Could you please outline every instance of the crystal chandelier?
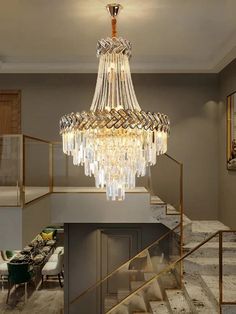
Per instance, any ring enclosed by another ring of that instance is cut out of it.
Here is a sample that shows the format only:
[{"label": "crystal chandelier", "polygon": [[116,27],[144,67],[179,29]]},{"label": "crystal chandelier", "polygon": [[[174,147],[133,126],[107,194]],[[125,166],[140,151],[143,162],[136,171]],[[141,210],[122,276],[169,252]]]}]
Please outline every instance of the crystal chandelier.
[{"label": "crystal chandelier", "polygon": [[60,119],[60,132],[63,142],[63,153],[72,156],[74,165],[84,165],[85,176],[95,176],[95,183],[97,188],[106,188],[107,200],[123,200],[125,196],[125,190],[135,188],[135,177],[145,176],[147,167],[156,164],[156,156],[165,153],[167,149],[167,139],[169,132],[169,120],[166,115],[159,113],[144,112],[140,107],[135,94],[130,71],[129,60],[131,56],[131,43],[127,40],[117,36],[116,25],[116,18],[122,5],[118,4],[108,4],[107,9],[111,16],[112,28],[112,37],[100,40],[97,45],[97,55],[99,59],[99,64],[97,80],[94,97],[89,111],[66,114]]}]

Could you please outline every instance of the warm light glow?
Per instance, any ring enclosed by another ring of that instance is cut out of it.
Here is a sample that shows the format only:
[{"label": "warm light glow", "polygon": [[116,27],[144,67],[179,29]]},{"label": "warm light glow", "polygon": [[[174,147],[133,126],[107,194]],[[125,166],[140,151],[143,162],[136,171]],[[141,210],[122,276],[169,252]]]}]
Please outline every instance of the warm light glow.
[{"label": "warm light glow", "polygon": [[97,80],[93,101],[89,112],[73,113],[62,117],[60,123],[60,129],[63,141],[63,153],[73,156],[73,163],[76,165],[83,165],[86,176],[94,176],[96,187],[101,188],[106,187],[107,198],[113,200],[123,200],[125,197],[125,189],[131,189],[135,187],[135,180],[136,176],[145,176],[147,166],[156,164],[156,156],[167,152],[167,139],[169,132],[169,121],[167,116],[163,114],[146,112],[142,111],[139,105],[134,91],[129,64],[129,58],[131,55],[131,46],[130,42],[121,38],[114,38],[101,39],[98,43],[97,53],[100,58]]}]

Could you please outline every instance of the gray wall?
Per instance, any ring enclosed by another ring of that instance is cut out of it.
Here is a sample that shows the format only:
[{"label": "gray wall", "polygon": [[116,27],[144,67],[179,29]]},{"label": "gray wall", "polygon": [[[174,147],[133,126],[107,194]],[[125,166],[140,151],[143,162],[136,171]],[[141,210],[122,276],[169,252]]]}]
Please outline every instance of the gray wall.
[{"label": "gray wall", "polygon": [[219,165],[220,177],[219,193],[220,197],[220,220],[232,228],[236,229],[236,171],[228,171],[226,168],[226,100],[227,96],[233,92],[236,92],[236,60],[235,60],[225,68],[220,74],[220,117],[219,130],[220,142],[219,149],[220,161]]},{"label": "gray wall", "polygon": [[65,290],[65,313],[85,313],[84,307],[86,309],[86,313],[96,313],[96,293],[92,292],[88,293],[86,297],[81,299],[81,301],[70,304],[71,301],[101,278],[100,275],[101,267],[100,263],[101,259],[101,249],[100,230],[108,228],[116,228],[119,230],[135,229],[140,230],[140,243],[139,243],[141,250],[166,233],[169,230],[164,226],[160,224],[75,224],[65,224],[65,287],[64,292]]},{"label": "gray wall", "polygon": [[[133,74],[135,88],[141,106],[146,110],[163,112],[169,115],[171,122],[171,135],[169,143],[169,153],[184,163],[185,212],[192,218],[213,219],[218,218],[218,135],[217,115],[218,111],[218,76],[211,74],[198,74],[194,75],[186,74],[181,75],[175,74]],[[58,120],[65,113],[89,108],[92,100],[96,79],[95,74],[17,74],[1,74],[0,79],[0,89],[22,89],[22,117],[23,133],[52,140],[58,140]],[[85,178],[80,175],[81,181]]]}]

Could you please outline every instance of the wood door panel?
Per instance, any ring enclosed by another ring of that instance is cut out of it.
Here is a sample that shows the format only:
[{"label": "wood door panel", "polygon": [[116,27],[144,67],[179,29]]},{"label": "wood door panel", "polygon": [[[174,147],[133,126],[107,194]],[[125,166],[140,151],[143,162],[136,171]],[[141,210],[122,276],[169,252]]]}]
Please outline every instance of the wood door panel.
[{"label": "wood door panel", "polygon": [[0,91],[0,134],[19,134],[21,131],[21,98],[20,91]]},{"label": "wood door panel", "polygon": [[[20,161],[19,157],[20,151],[20,143],[18,138],[14,137],[0,137],[0,185],[4,185],[17,186],[19,181]],[[0,135],[5,134],[19,134],[21,131],[21,96],[20,91],[0,91]]]}]

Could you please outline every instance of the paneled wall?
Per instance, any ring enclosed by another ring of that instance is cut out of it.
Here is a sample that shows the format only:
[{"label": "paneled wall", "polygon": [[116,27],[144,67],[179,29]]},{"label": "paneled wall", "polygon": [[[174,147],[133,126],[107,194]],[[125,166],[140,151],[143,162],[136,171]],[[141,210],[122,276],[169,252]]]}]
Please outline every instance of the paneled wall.
[{"label": "paneled wall", "polygon": [[76,313],[95,313],[99,306],[99,299],[96,293],[90,293],[87,298],[82,299],[80,303],[77,302],[72,305],[69,304],[73,299],[100,279],[100,276],[104,275],[123,263],[141,250],[167,232],[167,228],[160,224],[77,224],[65,224],[65,291],[65,313],[75,314]]}]

